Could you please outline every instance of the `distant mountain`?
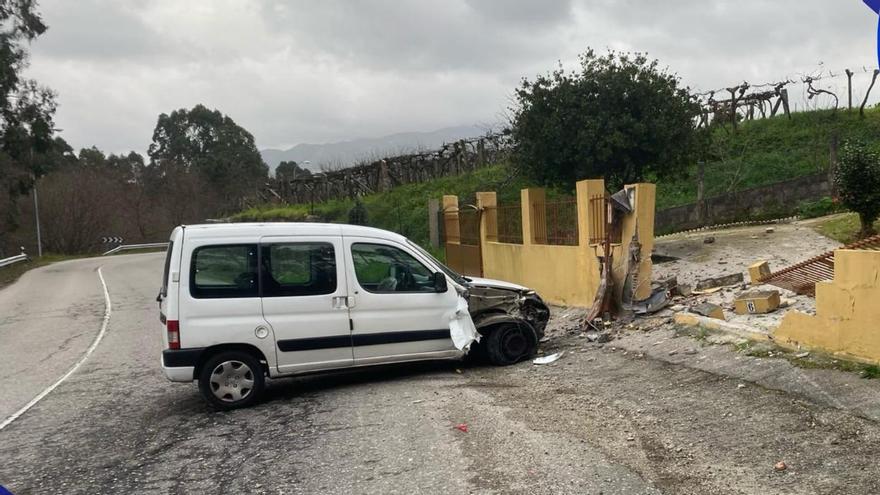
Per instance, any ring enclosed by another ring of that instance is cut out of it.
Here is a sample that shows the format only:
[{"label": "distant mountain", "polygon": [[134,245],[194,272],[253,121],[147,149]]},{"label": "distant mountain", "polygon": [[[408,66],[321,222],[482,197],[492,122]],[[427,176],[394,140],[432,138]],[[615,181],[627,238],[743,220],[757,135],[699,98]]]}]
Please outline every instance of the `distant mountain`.
[{"label": "distant mountain", "polygon": [[480,136],[486,134],[486,129],[475,126],[460,126],[446,128],[430,132],[405,132],[377,138],[366,138],[327,144],[299,144],[286,150],[272,149],[261,150],[262,157],[273,172],[280,162],[294,160],[300,165],[315,172],[320,171],[322,166],[333,168],[348,167],[356,164],[360,161],[398,155],[416,151],[437,149],[445,143],[449,143],[468,138]]}]

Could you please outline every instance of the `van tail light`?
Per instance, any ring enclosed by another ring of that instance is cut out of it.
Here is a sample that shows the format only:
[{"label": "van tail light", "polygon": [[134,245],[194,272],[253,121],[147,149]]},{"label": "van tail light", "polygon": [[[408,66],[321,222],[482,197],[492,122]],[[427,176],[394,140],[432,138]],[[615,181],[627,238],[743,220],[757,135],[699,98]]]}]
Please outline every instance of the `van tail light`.
[{"label": "van tail light", "polygon": [[180,345],[179,320],[167,320],[166,326],[168,339],[169,349],[180,349]]}]

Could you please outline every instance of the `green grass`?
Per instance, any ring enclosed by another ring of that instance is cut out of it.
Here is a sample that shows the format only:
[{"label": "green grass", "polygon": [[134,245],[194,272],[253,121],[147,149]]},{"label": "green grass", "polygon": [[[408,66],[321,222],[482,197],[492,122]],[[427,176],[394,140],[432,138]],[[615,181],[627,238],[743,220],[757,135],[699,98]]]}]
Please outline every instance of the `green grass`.
[{"label": "green grass", "polygon": [[[854,213],[846,213],[848,214],[836,215],[831,217],[824,221],[813,226],[814,230],[825,236],[835,240],[843,244],[849,244],[856,241],[860,230],[860,224],[858,215]],[[875,223],[875,229],[880,230],[880,221]]]},{"label": "green grass", "polygon": [[[741,123],[738,130],[733,133],[730,128],[719,128],[714,132],[711,153],[717,158],[705,164],[705,195],[709,197],[733,191],[759,186],[826,171],[829,163],[831,137],[836,134],[841,142],[854,138],[880,144],[880,109],[869,109],[863,119],[855,112],[825,110],[792,114],[790,121],[784,116]],[[680,178],[665,181],[658,185],[657,208],[661,209],[696,202],[695,166],[682,171]]]}]

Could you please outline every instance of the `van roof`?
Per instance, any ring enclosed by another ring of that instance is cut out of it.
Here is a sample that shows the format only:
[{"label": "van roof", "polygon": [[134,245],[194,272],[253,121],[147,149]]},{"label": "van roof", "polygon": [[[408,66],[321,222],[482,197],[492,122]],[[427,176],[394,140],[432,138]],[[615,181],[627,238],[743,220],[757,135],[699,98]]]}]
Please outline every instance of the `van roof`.
[{"label": "van roof", "polygon": [[353,225],[303,222],[266,222],[262,223],[219,223],[188,225],[182,226],[186,231],[186,238],[233,237],[239,235],[252,235],[256,234],[267,236],[300,235],[313,236],[337,236],[344,235],[376,238],[403,242],[407,240],[404,236],[389,231],[376,228]]}]

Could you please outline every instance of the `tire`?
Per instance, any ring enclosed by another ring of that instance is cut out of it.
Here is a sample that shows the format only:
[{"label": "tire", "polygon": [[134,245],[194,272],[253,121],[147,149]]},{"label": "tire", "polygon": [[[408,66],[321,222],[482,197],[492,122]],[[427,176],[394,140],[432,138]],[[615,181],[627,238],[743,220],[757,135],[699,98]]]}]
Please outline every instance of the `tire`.
[{"label": "tire", "polygon": [[204,398],[216,410],[231,410],[250,406],[254,404],[261,398],[265,385],[265,378],[261,364],[252,354],[242,351],[225,351],[210,357],[203,364],[199,374],[199,389]]},{"label": "tire", "polygon": [[490,363],[497,366],[506,366],[514,364],[533,355],[537,347],[537,340],[532,329],[525,325],[509,323],[500,325],[493,329],[486,340],[485,350]]}]

